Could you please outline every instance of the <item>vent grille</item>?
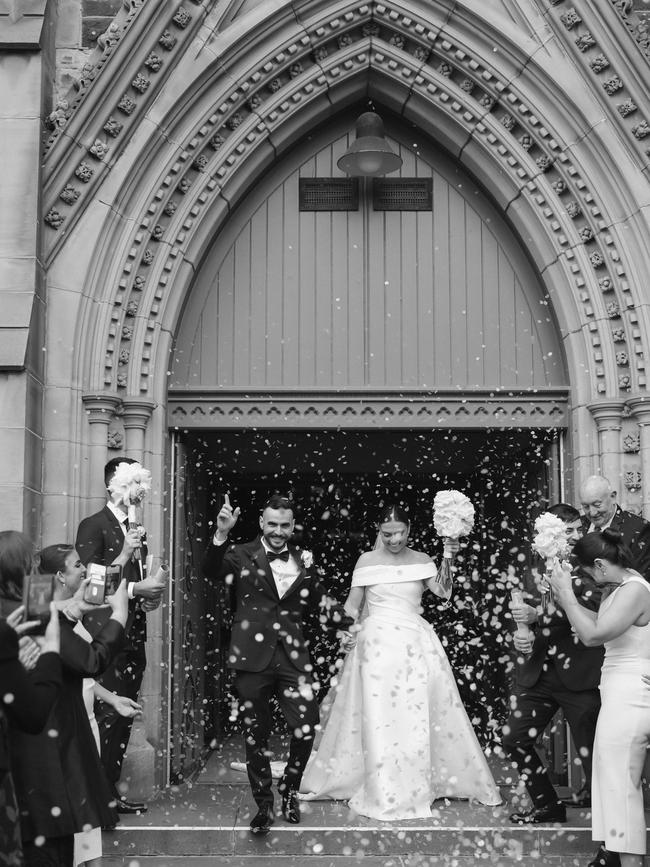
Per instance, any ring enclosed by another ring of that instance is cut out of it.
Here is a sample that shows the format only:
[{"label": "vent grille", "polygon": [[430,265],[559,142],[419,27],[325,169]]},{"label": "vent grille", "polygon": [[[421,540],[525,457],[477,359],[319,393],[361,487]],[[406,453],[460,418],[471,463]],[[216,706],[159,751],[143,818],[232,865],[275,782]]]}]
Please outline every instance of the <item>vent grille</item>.
[{"label": "vent grille", "polygon": [[359,189],[358,178],[344,178],[299,178],[299,211],[357,211],[359,206]]},{"label": "vent grille", "polygon": [[419,179],[415,178],[374,178],[373,183],[373,209],[379,211],[431,211],[433,202],[432,197],[432,178]]}]

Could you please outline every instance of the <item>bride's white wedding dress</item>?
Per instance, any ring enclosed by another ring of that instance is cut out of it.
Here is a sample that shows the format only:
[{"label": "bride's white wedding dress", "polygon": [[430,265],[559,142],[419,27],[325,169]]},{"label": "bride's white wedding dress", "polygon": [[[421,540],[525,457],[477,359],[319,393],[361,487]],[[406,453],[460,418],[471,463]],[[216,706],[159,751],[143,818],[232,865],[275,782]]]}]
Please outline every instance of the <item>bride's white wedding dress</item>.
[{"label": "bride's white wedding dress", "polygon": [[436,575],[432,562],[397,566],[363,566],[354,571],[353,584],[366,586],[364,612],[356,646],[348,653],[339,678],[324,703],[323,716],[327,720],[320,741],[307,766],[300,788],[306,799],[344,799],[355,812],[375,819],[388,820],[432,817],[431,803],[441,797],[470,798],[488,805],[499,805],[502,800],[460,698],[448,659],[431,625],[420,616],[420,603],[426,580]]}]

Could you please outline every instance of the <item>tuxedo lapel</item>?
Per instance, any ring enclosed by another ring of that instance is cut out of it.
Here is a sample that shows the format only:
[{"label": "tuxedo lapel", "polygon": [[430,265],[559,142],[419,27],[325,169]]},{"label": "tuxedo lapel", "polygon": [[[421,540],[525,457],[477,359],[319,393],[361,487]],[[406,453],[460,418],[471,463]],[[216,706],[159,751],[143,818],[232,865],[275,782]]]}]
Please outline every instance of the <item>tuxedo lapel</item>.
[{"label": "tuxedo lapel", "polygon": [[251,545],[251,550],[247,552],[249,555],[256,575],[262,584],[271,592],[275,599],[279,599],[276,585],[268,559],[264,548],[260,540],[257,541]]},{"label": "tuxedo lapel", "polygon": [[299,571],[297,576],[293,583],[288,590],[283,598],[286,598],[290,596],[302,586],[307,575],[305,568],[300,555],[300,550],[294,547],[289,546],[290,555],[298,567]]}]

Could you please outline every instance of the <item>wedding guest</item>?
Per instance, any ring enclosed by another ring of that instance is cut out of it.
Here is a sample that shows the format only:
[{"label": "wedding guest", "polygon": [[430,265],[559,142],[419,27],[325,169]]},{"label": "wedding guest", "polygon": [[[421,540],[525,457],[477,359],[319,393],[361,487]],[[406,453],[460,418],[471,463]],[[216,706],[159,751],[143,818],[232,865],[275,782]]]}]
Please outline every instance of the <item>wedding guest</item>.
[{"label": "wedding guest", "polygon": [[10,740],[17,798],[20,810],[21,831],[27,867],[41,867],[45,864],[59,867],[71,867],[73,862],[74,834],[86,828],[113,826],[117,820],[112,792],[105,778],[84,704],[82,693],[84,677],[97,677],[124,643],[124,631],[128,610],[126,582],[122,581],[116,593],[108,598],[112,614],[106,624],[90,644],[74,632],[74,624],[63,614],[59,615],[61,638],[62,688],[60,696],[53,708],[44,731],[39,735],[27,734],[11,727]]},{"label": "wedding guest", "polygon": [[[77,593],[86,574],[86,569],[72,545],[62,543],[49,546],[41,551],[39,555],[41,572],[55,574],[57,584],[56,599],[70,599]],[[108,691],[92,678],[83,678],[83,699],[99,757],[100,749],[100,741],[99,730],[94,712],[95,699],[106,702],[123,716],[133,717],[141,712],[141,707],[130,698],[116,695]],[[100,867],[102,852],[101,827],[95,827],[76,833],[74,841],[74,867],[84,864],[88,867]],[[92,637],[79,620],[73,630],[87,642],[92,642]]]},{"label": "wedding guest", "polygon": [[[357,621],[356,642],[345,641],[350,648],[338,682],[320,744],[311,758],[302,781],[302,790],[310,799],[346,799],[354,812],[379,820],[396,820],[432,817],[432,802],[442,797],[469,798],[488,805],[499,805],[502,799],[462,703],[449,662],[434,629],[421,616],[421,597],[426,590],[448,599],[452,589],[439,584],[436,566],[428,555],[408,547],[410,523],[406,510],[395,504],[382,509],[378,523],[378,547],[361,555],[355,566],[345,611]],[[445,557],[449,557],[458,547],[457,541],[445,540]]]},{"label": "wedding guest", "polygon": [[583,533],[590,533],[610,528],[620,533],[624,543],[631,552],[634,568],[650,580],[650,523],[639,516],[621,508],[617,501],[617,493],[605,477],[597,475],[593,475],[584,480],[580,488],[580,499],[584,513],[583,522]]},{"label": "wedding guest", "polygon": [[226,545],[228,536],[239,518],[240,509],[231,507],[228,495],[217,516],[215,533],[203,561],[202,570],[207,580],[219,580],[231,585],[235,596],[235,609],[227,666],[235,671],[234,686],[240,702],[240,717],[244,730],[248,778],[258,810],[250,824],[252,834],[267,834],[274,821],[272,783],[268,744],[273,725],[271,698],[276,697],[291,733],[288,761],[279,784],[283,817],[295,825],[301,819],[298,792],[303,772],[313,745],[314,731],[319,719],[318,705],[313,687],[312,664],[304,631],[305,620],[312,614],[318,614],[334,628],[342,623],[342,613],[336,603],[327,597],[312,561],[311,552],[302,551],[290,544],[295,526],[293,501],[275,494],[264,504],[259,520],[261,536],[246,544]]},{"label": "wedding guest", "polygon": [[[9,737],[9,725],[35,735],[44,728],[61,686],[61,669],[59,657],[59,615],[52,604],[50,618],[43,637],[38,639],[40,652],[33,671],[28,674],[19,660],[19,641],[21,636],[38,624],[22,622],[24,611],[22,606],[17,607],[5,620],[0,621],[0,862],[7,867],[20,867],[23,861],[20,829],[11,760]],[[20,601],[25,572],[31,569],[33,546],[27,537],[15,531],[0,532],[0,598],[11,601]]]},{"label": "wedding guest", "polygon": [[[515,622],[528,624],[534,630],[531,638],[521,638],[515,633],[513,640],[518,653],[515,692],[511,700],[511,713],[503,731],[503,747],[508,756],[515,762],[531,801],[530,809],[513,813],[509,819],[516,824],[532,824],[566,821],[566,806],[590,807],[592,752],[600,701],[598,686],[603,656],[602,648],[587,647],[577,639],[564,612],[554,604],[546,611],[540,606],[510,602],[509,606]],[[563,802],[558,797],[547,769],[536,748],[536,742],[559,708],[564,712],[585,776],[585,785],[579,793]],[[572,550],[581,535],[581,519],[578,510],[567,504],[560,503],[547,510],[565,523],[568,550]],[[574,579],[576,598],[587,608],[595,612],[600,601],[601,589],[587,574],[579,574]]]},{"label": "wedding guest", "polygon": [[[125,477],[125,468],[134,467],[149,480],[139,495],[149,488],[150,474],[132,458],[117,457],[105,464],[104,481],[109,499],[102,510],[82,520],[78,528],[75,547],[85,567],[91,562],[106,566],[116,564],[122,566],[122,574],[128,583],[129,615],[126,627],[126,643],[100,680],[106,691],[128,698],[137,703],[146,663],[146,614],[160,605],[166,585],[153,576],[145,576],[143,567],[147,559],[147,547],[142,528],[134,528],[129,525],[127,492],[124,485],[115,484],[119,474]],[[143,802],[127,800],[119,783],[124,756],[129,742],[133,717],[120,714],[110,702],[97,703],[95,711],[100,732],[101,754],[105,772],[111,784],[119,813],[146,813],[146,806]],[[105,614],[84,619],[84,624],[93,636],[105,621]]]},{"label": "wedding guest", "polygon": [[592,838],[603,843],[591,865],[614,865],[618,853],[622,867],[642,867],[646,850],[646,826],[643,801],[642,774],[647,748],[650,742],[650,691],[644,688],[642,678],[650,672],[650,585],[633,566],[635,560],[620,533],[611,528],[588,534],[574,547],[574,556],[581,569],[589,573],[598,584],[607,587],[597,613],[586,610],[576,598],[571,574],[557,564],[550,581],[572,626],[584,644],[591,646],[606,645],[600,685],[602,705],[596,730],[592,790]]}]

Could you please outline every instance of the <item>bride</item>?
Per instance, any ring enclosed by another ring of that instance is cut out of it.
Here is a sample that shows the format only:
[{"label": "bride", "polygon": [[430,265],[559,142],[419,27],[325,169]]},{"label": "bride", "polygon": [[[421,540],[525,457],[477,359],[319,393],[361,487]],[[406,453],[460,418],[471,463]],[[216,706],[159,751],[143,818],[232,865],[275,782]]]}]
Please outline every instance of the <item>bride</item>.
[{"label": "bride", "polygon": [[488,805],[499,805],[502,800],[462,703],[447,657],[432,627],[420,615],[420,601],[425,588],[447,599],[451,593],[436,582],[437,569],[428,555],[408,548],[409,518],[400,506],[391,506],[382,511],[379,523],[379,547],[361,555],[354,569],[345,611],[356,619],[357,639],[345,661],[338,684],[333,687],[325,703],[329,713],[318,749],[307,764],[301,787],[303,799],[345,799],[356,813],[380,820],[390,820],[432,817],[431,803],[440,797],[471,798]]}]

